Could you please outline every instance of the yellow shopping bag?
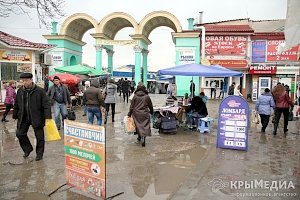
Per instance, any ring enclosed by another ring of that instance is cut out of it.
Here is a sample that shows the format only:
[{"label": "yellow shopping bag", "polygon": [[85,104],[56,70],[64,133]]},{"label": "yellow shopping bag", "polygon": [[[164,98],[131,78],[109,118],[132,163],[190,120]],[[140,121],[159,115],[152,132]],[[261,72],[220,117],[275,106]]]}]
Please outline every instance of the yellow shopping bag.
[{"label": "yellow shopping bag", "polygon": [[61,138],[56,126],[56,125],[53,119],[46,119],[45,129],[47,140],[47,141],[51,141],[60,140]]}]

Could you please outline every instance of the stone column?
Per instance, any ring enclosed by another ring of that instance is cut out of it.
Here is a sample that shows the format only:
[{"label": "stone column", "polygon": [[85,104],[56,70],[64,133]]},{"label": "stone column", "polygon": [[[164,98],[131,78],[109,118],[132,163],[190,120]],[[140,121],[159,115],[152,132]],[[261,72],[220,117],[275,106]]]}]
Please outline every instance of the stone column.
[{"label": "stone column", "polygon": [[138,84],[141,80],[141,64],[142,50],[143,50],[141,46],[137,45],[134,46],[135,56],[135,76],[134,80],[136,84],[137,86]]},{"label": "stone column", "polygon": [[103,45],[95,45],[96,51],[96,69],[102,71],[102,51],[104,47]]},{"label": "stone column", "polygon": [[143,82],[146,88],[147,86],[147,77],[148,71],[147,67],[148,67],[147,61],[147,57],[149,52],[148,50],[144,50],[142,51],[143,59]]},{"label": "stone column", "polygon": [[108,72],[112,74],[113,74],[113,56],[114,52],[115,51],[111,50],[106,49],[106,50],[108,57]]}]

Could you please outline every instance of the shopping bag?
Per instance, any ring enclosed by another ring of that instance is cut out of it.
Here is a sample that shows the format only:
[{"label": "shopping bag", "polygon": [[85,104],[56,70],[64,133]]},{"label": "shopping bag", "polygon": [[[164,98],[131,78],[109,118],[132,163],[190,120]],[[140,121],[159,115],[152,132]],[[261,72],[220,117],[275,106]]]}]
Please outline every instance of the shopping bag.
[{"label": "shopping bag", "polygon": [[125,133],[130,134],[134,134],[135,131],[136,133],[136,127],[134,121],[132,117],[125,116],[123,120],[124,127]]},{"label": "shopping bag", "polygon": [[293,121],[293,111],[291,109],[288,116],[288,121]]},{"label": "shopping bag", "polygon": [[47,141],[51,141],[60,140],[61,138],[56,126],[55,121],[52,119],[46,119],[45,130]]},{"label": "shopping bag", "polygon": [[259,116],[258,112],[256,111],[254,111],[254,114],[253,123],[259,124],[260,123]]}]

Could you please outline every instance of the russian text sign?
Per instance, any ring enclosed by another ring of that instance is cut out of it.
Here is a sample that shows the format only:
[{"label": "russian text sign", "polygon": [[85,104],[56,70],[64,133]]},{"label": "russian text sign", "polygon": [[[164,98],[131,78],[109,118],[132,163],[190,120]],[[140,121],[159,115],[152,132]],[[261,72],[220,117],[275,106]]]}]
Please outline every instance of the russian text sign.
[{"label": "russian text sign", "polygon": [[65,120],[64,133],[65,159],[66,172],[66,176],[67,184],[83,191],[94,196],[99,197],[105,198],[105,131],[104,127],[100,126],[95,126],[83,123],[73,121]]},{"label": "russian text sign", "polygon": [[217,143],[217,148],[222,148],[242,150],[248,150],[248,133],[249,111],[249,107],[247,102],[244,98],[237,96],[229,96],[224,99],[221,103],[219,107],[219,120],[218,124]]}]

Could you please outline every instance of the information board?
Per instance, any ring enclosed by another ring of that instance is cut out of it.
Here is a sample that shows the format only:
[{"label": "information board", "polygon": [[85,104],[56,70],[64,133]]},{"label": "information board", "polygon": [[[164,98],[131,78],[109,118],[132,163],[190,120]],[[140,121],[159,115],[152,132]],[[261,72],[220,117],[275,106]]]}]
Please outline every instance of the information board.
[{"label": "information board", "polygon": [[96,126],[78,122],[74,121],[65,120],[64,129],[64,139],[66,176],[67,184],[80,190],[85,192],[98,198],[100,197],[105,198],[105,132],[105,128],[101,126]]},{"label": "information board", "polygon": [[249,106],[246,100],[239,96],[229,96],[224,99],[221,103],[219,107],[219,119],[218,123],[217,144],[217,148],[222,148],[242,150],[248,150],[248,138]]}]

